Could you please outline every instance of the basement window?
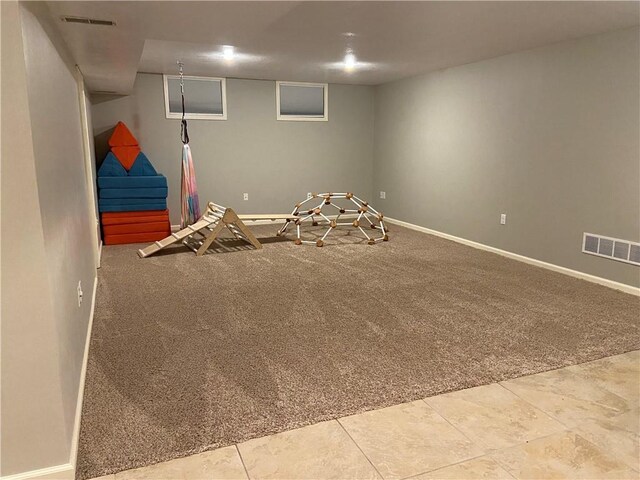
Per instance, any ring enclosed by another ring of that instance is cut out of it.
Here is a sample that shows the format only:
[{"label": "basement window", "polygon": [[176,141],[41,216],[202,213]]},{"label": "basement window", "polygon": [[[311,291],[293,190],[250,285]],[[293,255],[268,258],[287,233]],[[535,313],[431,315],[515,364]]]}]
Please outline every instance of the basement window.
[{"label": "basement window", "polygon": [[324,83],[303,83],[285,82],[277,81],[276,86],[277,120],[300,121],[328,121],[328,84]]},{"label": "basement window", "polygon": [[[185,119],[222,120],[227,120],[226,97],[226,78],[205,77],[184,76]],[[182,111],[180,77],[175,75],[163,75],[164,87],[165,109],[166,119],[182,119]]]}]

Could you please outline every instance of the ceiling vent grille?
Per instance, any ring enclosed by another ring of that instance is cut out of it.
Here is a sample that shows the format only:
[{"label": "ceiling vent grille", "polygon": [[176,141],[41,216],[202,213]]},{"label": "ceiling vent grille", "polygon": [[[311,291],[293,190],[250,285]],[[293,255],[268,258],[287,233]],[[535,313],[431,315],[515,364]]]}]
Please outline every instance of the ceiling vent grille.
[{"label": "ceiling vent grille", "polygon": [[63,22],[72,23],[88,24],[93,25],[111,26],[115,26],[117,24],[113,21],[107,20],[94,19],[85,17],[64,16],[60,18]]},{"label": "ceiling vent grille", "polygon": [[583,233],[582,252],[587,254],[594,255],[640,266],[640,243],[592,234],[590,233]]}]

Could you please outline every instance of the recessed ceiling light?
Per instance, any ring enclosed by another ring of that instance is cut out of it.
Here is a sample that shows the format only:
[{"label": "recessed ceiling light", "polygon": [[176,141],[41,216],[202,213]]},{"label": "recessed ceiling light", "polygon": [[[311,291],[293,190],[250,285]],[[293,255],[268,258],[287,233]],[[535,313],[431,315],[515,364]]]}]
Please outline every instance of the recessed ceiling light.
[{"label": "recessed ceiling light", "polygon": [[227,60],[231,60],[234,58],[235,50],[233,46],[228,45],[224,45],[222,48],[223,59]]},{"label": "recessed ceiling light", "polygon": [[355,67],[357,62],[356,59],[355,55],[351,52],[347,52],[347,53],[344,58],[344,63],[346,71],[347,70],[353,70]]},{"label": "recessed ceiling light", "polygon": [[238,65],[248,62],[254,62],[261,61],[265,58],[260,55],[246,53],[237,50],[237,47],[230,45],[217,45],[210,48],[206,46],[207,51],[198,54],[198,56],[205,57],[215,61],[223,63],[228,68],[234,68]]}]

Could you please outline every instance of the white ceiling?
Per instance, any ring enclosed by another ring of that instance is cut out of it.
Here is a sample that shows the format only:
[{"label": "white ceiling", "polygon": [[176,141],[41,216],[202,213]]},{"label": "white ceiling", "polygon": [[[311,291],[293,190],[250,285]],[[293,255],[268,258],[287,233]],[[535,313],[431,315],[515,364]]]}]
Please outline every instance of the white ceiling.
[{"label": "white ceiling", "polygon": [[[131,92],[136,72],[177,73],[176,60],[185,62],[185,74],[194,75],[360,84],[378,84],[425,72],[476,61],[560,41],[640,24],[640,2],[580,1],[534,2],[403,2],[399,1],[379,2],[193,2],[187,1],[165,2],[47,1],[53,19],[82,71],[90,91],[110,91],[125,94]],[[116,21],[116,27],[64,23],[59,20],[62,15],[80,16]],[[345,72],[340,63],[350,46],[360,62],[354,72]],[[231,63],[220,58],[219,52],[222,45],[234,45],[239,56]]]}]

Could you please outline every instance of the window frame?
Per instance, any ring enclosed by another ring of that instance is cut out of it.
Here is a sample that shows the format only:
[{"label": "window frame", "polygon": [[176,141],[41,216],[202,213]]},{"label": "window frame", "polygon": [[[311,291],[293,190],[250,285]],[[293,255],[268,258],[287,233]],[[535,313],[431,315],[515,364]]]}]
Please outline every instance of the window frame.
[{"label": "window frame", "polygon": [[[284,81],[276,81],[276,119],[279,121],[328,121],[329,119],[328,105],[329,83],[300,82]],[[282,115],[280,111],[280,85],[289,86],[316,87],[323,87],[323,116],[295,115]]]},{"label": "window frame", "polygon": [[[221,87],[222,109],[222,114],[200,113],[185,113],[185,119],[190,120],[227,120],[226,80],[226,78],[220,77],[188,76],[182,76],[186,80],[216,81],[220,82]],[[182,119],[182,113],[171,112],[169,105],[169,98],[168,79],[180,79],[180,75],[171,75],[163,74],[164,101],[165,103],[165,117],[168,119]]]}]

